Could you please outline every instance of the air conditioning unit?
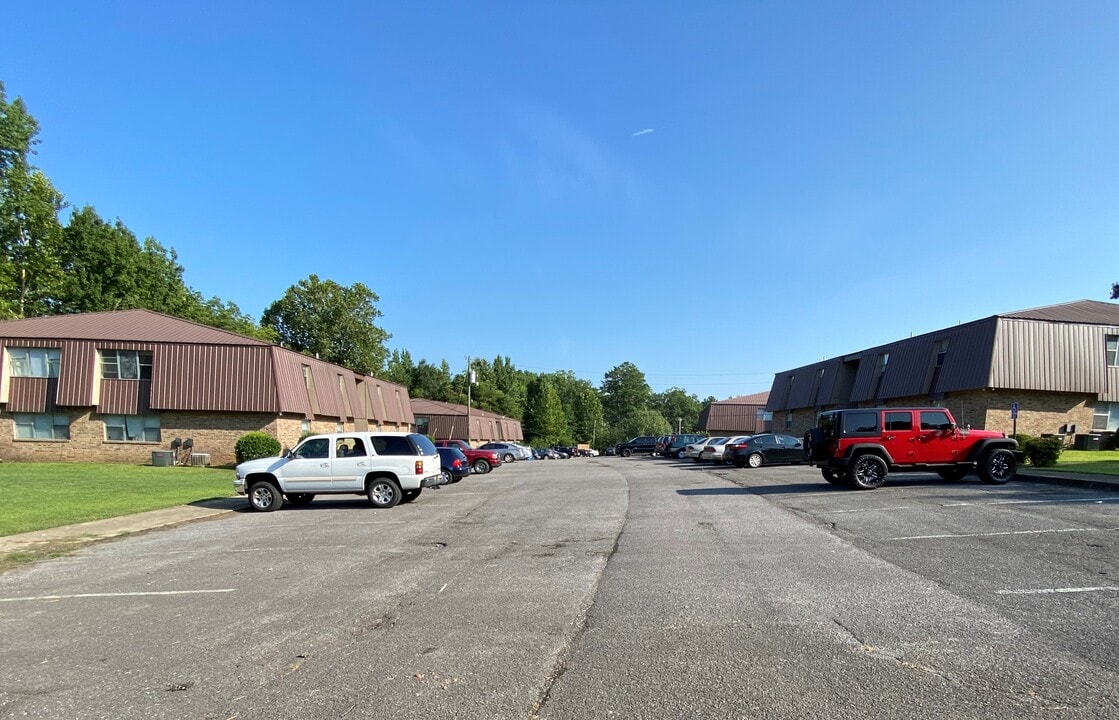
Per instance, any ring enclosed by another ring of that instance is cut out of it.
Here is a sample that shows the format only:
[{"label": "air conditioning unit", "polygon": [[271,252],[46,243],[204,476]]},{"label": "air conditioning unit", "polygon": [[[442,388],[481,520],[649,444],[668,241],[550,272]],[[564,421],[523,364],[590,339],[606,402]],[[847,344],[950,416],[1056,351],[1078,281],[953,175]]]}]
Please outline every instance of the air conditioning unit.
[{"label": "air conditioning unit", "polygon": [[191,466],[210,466],[210,454],[206,453],[191,453]]}]

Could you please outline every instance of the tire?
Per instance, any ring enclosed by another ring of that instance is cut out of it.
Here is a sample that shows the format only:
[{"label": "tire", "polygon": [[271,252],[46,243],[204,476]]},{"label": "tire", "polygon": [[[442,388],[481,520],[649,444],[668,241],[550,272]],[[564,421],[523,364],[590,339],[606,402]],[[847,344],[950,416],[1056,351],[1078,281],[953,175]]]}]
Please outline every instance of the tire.
[{"label": "tire", "polygon": [[448,470],[444,469],[441,472],[441,484],[449,484],[453,482],[453,478],[451,474]]},{"label": "tire", "polygon": [[369,481],[367,485],[367,495],[371,504],[376,508],[387,509],[396,506],[402,498],[402,492],[398,483],[392,478],[381,477]]},{"label": "tire", "polygon": [[684,459],[685,455],[683,449],[679,449],[681,450],[676,451],[675,456],[678,459]]},{"label": "tire", "polygon": [[809,460],[823,460],[826,454],[826,440],[823,430],[818,427],[810,429],[804,436],[803,441],[805,452]]},{"label": "tire", "polygon": [[630,457],[632,454],[632,450],[629,448],[624,448],[621,452],[620,454],[624,457]]},{"label": "tire", "polygon": [[749,455],[746,461],[748,465],[752,468],[756,468],[760,467],[764,464],[764,460],[763,456],[759,453],[754,452]]},{"label": "tire", "polygon": [[422,487],[417,489],[403,491],[400,502],[403,503],[408,503],[413,501],[419,497],[422,491]]},{"label": "tire", "polygon": [[508,463],[512,463],[516,460],[515,456],[511,453],[507,453],[502,458],[503,462]]},{"label": "tire", "polygon": [[820,469],[822,477],[830,484],[840,486],[847,486],[848,484],[845,475],[838,472],[833,468],[824,467]]},{"label": "tire", "polygon": [[968,474],[969,469],[965,467],[955,467],[946,469],[938,470],[937,473],[942,479],[949,481],[960,481]]},{"label": "tire", "polygon": [[275,485],[267,481],[256,481],[250,487],[247,494],[251,508],[255,511],[262,512],[271,512],[281,508],[284,501],[281,493]]},{"label": "tire", "polygon": [[313,493],[291,493],[286,496],[287,503],[288,502],[294,506],[305,506],[311,503],[315,496]]},{"label": "tire", "polygon": [[491,465],[486,459],[477,459],[473,465],[473,471],[477,474],[485,474],[491,471]]},{"label": "tire", "polygon": [[978,467],[978,473],[981,480],[988,484],[1004,484],[1015,476],[1017,468],[1017,463],[1013,453],[1009,450],[1004,448],[994,448],[987,451],[981,456]]},{"label": "tire", "polygon": [[871,490],[879,487],[885,482],[888,471],[887,463],[880,457],[869,453],[857,457],[851,465],[848,475],[851,484],[854,488],[862,490]]}]

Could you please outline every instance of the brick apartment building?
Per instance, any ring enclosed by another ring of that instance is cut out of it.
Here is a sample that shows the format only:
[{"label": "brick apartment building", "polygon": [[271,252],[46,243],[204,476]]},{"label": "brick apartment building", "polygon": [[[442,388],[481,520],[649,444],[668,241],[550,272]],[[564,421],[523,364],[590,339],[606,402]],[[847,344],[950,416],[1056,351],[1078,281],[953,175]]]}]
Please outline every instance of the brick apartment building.
[{"label": "brick apartment building", "polygon": [[407,389],[260,340],[145,310],[40,317],[0,322],[0,459],[23,461],[89,461],[145,464],[153,461],[152,451],[167,451],[175,440],[191,440],[194,447],[181,458],[220,466],[234,463],[235,440],[248,431],[265,431],[290,448],[304,433],[367,429],[410,430],[415,426]]},{"label": "brick apartment building", "polygon": [[740,435],[770,432],[772,416],[766,409],[769,391],[755,394],[731,398],[711,403],[701,411],[698,420],[698,428],[712,436],[731,435]]},{"label": "brick apartment building", "polygon": [[524,438],[520,421],[508,417],[453,403],[416,398],[411,401],[417,430],[437,440],[450,439],[464,439],[470,444],[496,441],[521,442]]},{"label": "brick apartment building", "polygon": [[[840,356],[775,374],[766,409],[773,413],[773,430],[800,435],[813,425],[816,413],[823,409],[883,406],[937,406],[949,408],[959,423],[979,429],[1060,436],[1069,444],[1092,434],[1119,431],[1119,304],[1085,300],[1002,314]],[[1014,404],[1019,408],[1016,424],[1011,415]]]}]

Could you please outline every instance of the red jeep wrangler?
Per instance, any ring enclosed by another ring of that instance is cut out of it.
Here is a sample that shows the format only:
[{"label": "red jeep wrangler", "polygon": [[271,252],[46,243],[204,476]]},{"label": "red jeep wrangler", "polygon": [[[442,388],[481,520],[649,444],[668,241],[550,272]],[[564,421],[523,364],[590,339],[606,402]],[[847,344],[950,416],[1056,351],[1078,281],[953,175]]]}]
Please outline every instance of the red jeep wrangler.
[{"label": "red jeep wrangler", "polygon": [[810,464],[821,468],[822,475],[829,483],[863,489],[873,489],[883,485],[889,471],[934,471],[946,480],[959,480],[974,469],[984,483],[999,484],[1010,481],[1024,457],[1015,440],[999,432],[961,429],[947,409],[941,408],[858,408],[827,411],[818,414],[817,425],[805,434],[804,443]]}]

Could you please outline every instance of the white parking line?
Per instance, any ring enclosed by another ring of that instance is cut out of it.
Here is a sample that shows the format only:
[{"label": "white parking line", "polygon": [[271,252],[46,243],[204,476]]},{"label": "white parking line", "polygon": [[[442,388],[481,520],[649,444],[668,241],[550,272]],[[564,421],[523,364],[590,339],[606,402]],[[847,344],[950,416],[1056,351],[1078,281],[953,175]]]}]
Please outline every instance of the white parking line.
[{"label": "white parking line", "polygon": [[0,602],[50,601],[68,599],[95,598],[132,597],[145,596],[162,596],[223,593],[231,593],[236,589],[216,589],[214,590],[153,591],[147,592],[99,593],[26,597],[6,598],[0,598]]},{"label": "white parking line", "polygon": [[825,510],[824,512],[828,514],[861,513],[862,512],[876,512],[898,510],[904,510],[913,509],[909,506],[897,506],[893,507],[873,508],[868,508],[845,510]]},{"label": "white parking line", "polygon": [[965,538],[1039,534],[1065,533],[1078,532],[1090,532],[1104,530],[1109,530],[1104,528],[1068,528],[1064,529],[1055,529],[1020,531],[1012,531],[985,533],[965,534],[953,534],[910,536],[889,538],[889,540],[913,540],[936,539]]},{"label": "white parking line", "polygon": [[1119,587],[1111,586],[1100,586],[1098,587],[1066,588],[1036,589],[1012,590],[1000,590],[995,594],[1006,595],[1032,595],[1089,592],[1114,591],[1119,591]]},{"label": "white parking line", "polygon": [[1080,498],[1070,499],[1050,499],[1028,500],[1006,500],[974,503],[970,502],[946,504],[942,507],[954,507],[1000,505],[1031,504],[1085,503],[1091,503],[1100,504],[1106,502],[1119,502],[1119,497],[1113,496],[1107,496],[1103,497]]}]

